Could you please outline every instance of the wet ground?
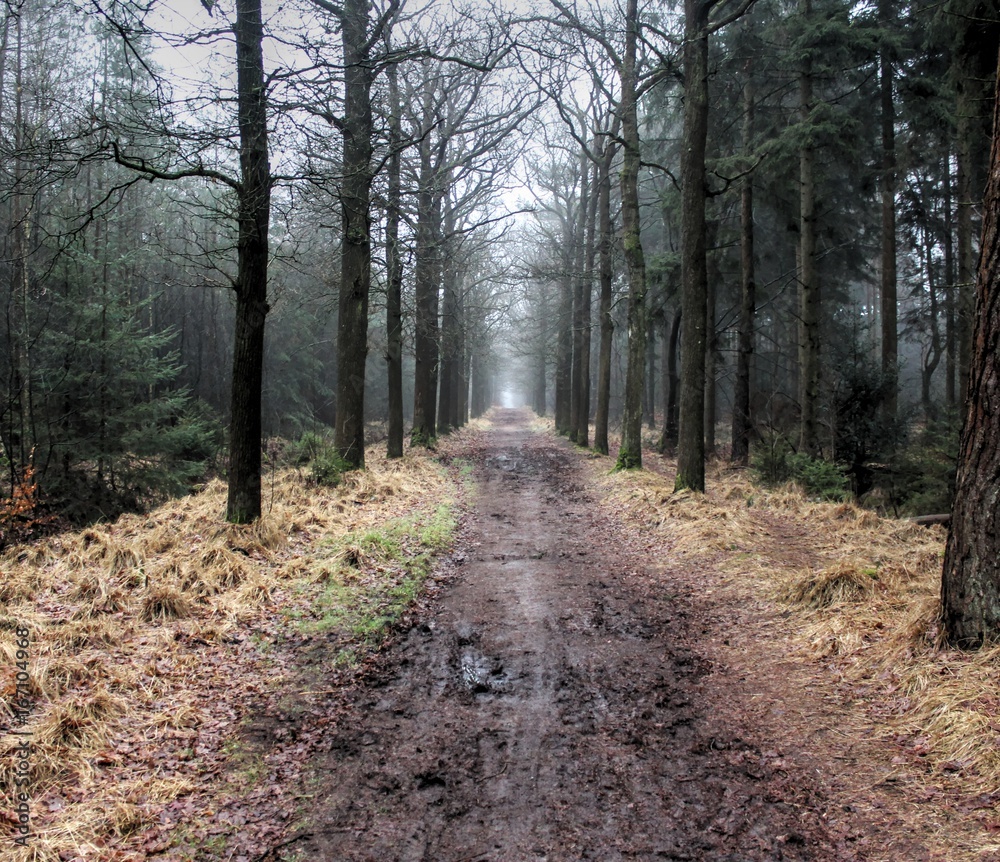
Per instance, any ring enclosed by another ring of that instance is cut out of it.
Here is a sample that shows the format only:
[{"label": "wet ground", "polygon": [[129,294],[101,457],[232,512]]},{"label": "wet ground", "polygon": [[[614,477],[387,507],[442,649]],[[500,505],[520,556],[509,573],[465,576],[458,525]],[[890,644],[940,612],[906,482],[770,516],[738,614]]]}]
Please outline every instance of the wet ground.
[{"label": "wet ground", "polygon": [[324,742],[307,817],[310,838],[297,842],[298,859],[395,862],[519,862],[523,860],[817,860],[848,858],[832,849],[806,776],[772,774],[748,733],[726,723],[732,705],[708,701],[699,682],[711,667],[698,653],[689,598],[672,595],[648,574],[658,562],[630,549],[626,531],[594,503],[570,445],[530,431],[522,414],[508,410],[490,431],[470,437],[449,455],[472,464],[474,487],[456,551],[438,574],[442,584],[434,607],[390,651],[380,673],[366,685]]}]

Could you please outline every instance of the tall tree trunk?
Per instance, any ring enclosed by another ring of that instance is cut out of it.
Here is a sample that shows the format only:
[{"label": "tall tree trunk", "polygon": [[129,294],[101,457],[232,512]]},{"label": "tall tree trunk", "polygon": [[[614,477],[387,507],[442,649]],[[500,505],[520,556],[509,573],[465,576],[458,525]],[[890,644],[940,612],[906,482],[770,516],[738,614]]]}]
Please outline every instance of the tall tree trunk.
[{"label": "tall tree trunk", "polygon": [[[897,295],[896,216],[895,201],[896,183],[895,118],[893,93],[894,75],[889,46],[884,45],[880,52],[880,84],[882,163],[881,204],[881,368],[886,380],[886,397],[883,407],[885,419],[894,420],[898,408],[898,348]],[[879,0],[880,23],[888,31],[895,18],[891,0]]]},{"label": "tall tree trunk", "polygon": [[486,359],[481,350],[473,350],[471,364],[472,369],[471,400],[471,414],[474,419],[483,415],[488,408],[491,399],[489,375],[486,366]]},{"label": "tall tree trunk", "polygon": [[546,332],[550,324],[549,315],[548,291],[543,283],[539,281],[538,286],[539,293],[538,314],[535,323],[538,327],[537,353],[535,357],[535,368],[533,394],[533,409],[537,415],[544,416],[547,411],[548,342],[546,338]]},{"label": "tall tree trunk", "polygon": [[[940,362],[943,352],[942,339],[940,329],[940,311],[938,297],[937,272],[934,257],[936,237],[926,225],[922,229],[923,258],[929,302],[930,344],[922,359],[921,372],[921,404],[926,418],[929,422],[937,417],[937,410],[932,398],[931,391],[933,376]],[[930,194],[925,194],[925,199],[930,199]]]},{"label": "tall tree trunk", "polygon": [[563,256],[563,264],[565,270],[560,279],[560,296],[557,315],[557,332],[555,378],[555,427],[558,434],[567,435],[570,429],[571,409],[572,365],[573,342],[572,337],[573,283],[570,269],[572,257]]},{"label": "tall tree trunk", "polygon": [[678,369],[677,356],[682,324],[682,312],[679,308],[671,321],[669,335],[666,340],[664,352],[664,422],[658,448],[661,454],[671,453],[677,447],[679,432],[678,406],[680,383]]},{"label": "tall tree trunk", "polygon": [[467,338],[466,293],[463,274],[456,282],[454,344],[452,387],[450,424],[452,428],[459,428],[466,424],[468,381],[466,371]]},{"label": "tall tree trunk", "polygon": [[595,261],[595,240],[599,192],[600,166],[596,163],[593,167],[590,189],[585,240],[585,261],[580,301],[581,305],[579,324],[581,333],[580,344],[580,361],[581,373],[579,381],[579,401],[580,407],[576,438],[577,444],[583,447],[589,446],[589,429],[591,394],[592,285]]},{"label": "tall tree trunk", "polygon": [[[747,466],[749,462],[750,438],[752,430],[751,411],[751,377],[755,340],[756,291],[754,249],[753,200],[753,174],[749,173],[742,179],[740,209],[741,299],[738,326],[738,345],[733,407],[731,450],[731,461],[734,465]],[[748,163],[752,155],[755,99],[752,71],[752,60],[746,60],[743,98],[743,127],[742,132],[744,155]]]},{"label": "tall tree trunk", "polygon": [[964,428],[962,432],[956,478],[956,490],[942,575],[942,617],[946,635],[953,644],[971,648],[1000,638],[1000,506],[1000,422],[995,405],[1000,402],[1000,211],[1000,87],[995,98],[994,139],[984,208],[984,220],[975,301],[975,323]]},{"label": "tall tree trunk", "polygon": [[[800,117],[805,127],[805,141],[800,151],[799,276],[799,398],[800,413],[799,449],[810,456],[818,456],[820,451],[818,413],[820,382],[820,291],[816,252],[815,184],[814,176],[815,155],[810,124],[813,105],[813,73],[811,59],[807,53],[799,78]],[[808,19],[812,13],[811,0],[803,0],[803,13]]]},{"label": "tall tree trunk", "polygon": [[238,0],[236,7],[237,76],[241,179],[238,196],[239,224],[235,327],[231,396],[229,483],[226,518],[232,523],[247,523],[260,518],[261,512],[261,408],[265,323],[267,313],[268,241],[271,181],[268,152],[266,98],[262,51],[263,27],[260,0]]},{"label": "tall tree trunk", "polygon": [[[707,458],[714,458],[716,450],[718,351],[718,338],[716,326],[717,300],[717,286],[721,278],[717,254],[706,255],[707,267],[710,271],[706,283],[706,324],[705,391],[705,453]],[[708,242],[714,248],[717,242],[718,222],[714,219],[708,226]]]},{"label": "tall tree trunk", "polygon": [[414,273],[415,309],[415,366],[413,423],[411,441],[413,445],[430,446],[435,437],[437,392],[439,287],[441,269],[439,264],[440,246],[441,197],[437,189],[438,181],[432,164],[430,142],[426,138],[419,146],[420,165]]},{"label": "tall tree trunk", "polygon": [[957,130],[957,163],[956,176],[958,200],[957,213],[958,300],[957,304],[959,404],[965,404],[972,346],[973,313],[974,293],[973,287],[974,267],[974,255],[972,218],[974,205],[971,137],[974,129],[972,106],[962,97],[963,89],[959,95]]},{"label": "tall tree trunk", "polygon": [[644,409],[644,418],[647,428],[655,430],[656,424],[655,416],[656,412],[655,400],[656,396],[656,327],[652,313],[647,315],[648,326],[646,344],[646,363]]},{"label": "tall tree trunk", "polygon": [[682,209],[682,279],[681,306],[684,321],[681,336],[680,424],[678,442],[678,464],[675,488],[705,491],[705,393],[707,310],[707,252],[705,206],[705,165],[708,117],[708,4],[698,0],[685,0],[684,80],[685,87],[681,177]]},{"label": "tall tree trunk", "polygon": [[575,234],[575,245],[574,266],[575,284],[573,302],[573,353],[571,379],[571,400],[569,438],[574,443],[578,443],[584,399],[583,386],[587,371],[584,364],[584,339],[588,334],[585,330],[585,317],[589,316],[589,309],[585,309],[585,291],[590,292],[586,282],[586,263],[588,248],[586,241],[587,221],[590,209],[590,187],[587,155],[582,153],[580,166],[581,184],[580,204]]},{"label": "tall tree trunk", "polygon": [[443,244],[441,259],[442,283],[441,339],[440,344],[440,371],[437,420],[438,434],[447,434],[454,426],[454,406],[457,393],[458,355],[457,280],[458,276],[452,251],[454,242],[454,212],[450,199],[445,202]]},{"label": "tall tree trunk", "polygon": [[640,163],[640,145],[638,121],[636,56],[638,37],[638,13],[637,0],[627,0],[626,19],[626,37],[623,65],[620,71],[623,160],[621,179],[623,242],[629,289],[628,324],[628,348],[622,430],[622,441],[617,460],[618,469],[642,468],[642,398],[643,394],[648,311],[645,263],[641,241],[641,230],[638,191],[638,178]]},{"label": "tall tree trunk", "polygon": [[609,455],[608,432],[611,380],[612,345],[614,328],[612,315],[613,279],[611,250],[612,238],[611,195],[611,166],[614,155],[614,145],[608,140],[603,151],[600,169],[598,209],[599,229],[599,268],[600,294],[598,315],[600,338],[596,400],[594,450],[601,454]]},{"label": "tall tree trunk", "polygon": [[954,244],[953,196],[952,191],[951,154],[948,149],[943,160],[944,194],[944,224],[944,259],[946,284],[945,291],[945,350],[946,366],[945,399],[946,406],[950,409],[957,406],[958,347],[957,342],[956,311],[956,274]]},{"label": "tall tree trunk", "polygon": [[401,149],[402,145],[401,110],[397,69],[394,64],[387,68],[389,109],[389,156],[387,168],[387,197],[385,234],[387,279],[386,317],[387,339],[386,353],[388,400],[388,429],[387,454],[389,458],[398,458],[403,456],[404,430],[402,356],[402,293],[403,273],[402,258],[399,240],[399,229],[401,218]]},{"label": "tall tree trunk", "polygon": [[373,75],[368,46],[368,0],[346,0],[341,18],[344,57],[345,101],[343,124],[343,168],[340,192],[342,224],[341,275],[339,304],[337,359],[337,412],[335,430],[335,444],[341,458],[352,467],[364,467],[364,413],[365,373],[368,345],[368,311],[371,276],[370,205],[373,170],[371,161],[373,124],[371,93]]}]

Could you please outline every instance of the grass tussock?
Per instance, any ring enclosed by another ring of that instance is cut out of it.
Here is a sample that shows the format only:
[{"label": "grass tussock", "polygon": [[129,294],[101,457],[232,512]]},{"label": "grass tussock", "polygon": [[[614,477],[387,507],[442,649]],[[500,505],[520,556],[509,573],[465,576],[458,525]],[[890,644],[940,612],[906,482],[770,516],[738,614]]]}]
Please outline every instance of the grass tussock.
[{"label": "grass tussock", "polygon": [[778,597],[784,601],[814,609],[822,609],[846,602],[869,601],[880,585],[878,568],[847,560],[817,571],[808,570],[800,579],[789,581],[778,589]]},{"label": "grass tussock", "polygon": [[[145,516],[131,515],[29,546],[8,548],[0,558],[0,716],[5,726],[15,713],[17,629],[29,630],[28,692],[33,708],[24,729],[32,733],[33,842],[23,859],[72,858],[88,845],[141,853],[143,831],[160,821],[162,807],[186,794],[206,791],[187,739],[200,728],[212,727],[220,751],[239,721],[241,679],[269,680],[266,649],[246,649],[263,632],[294,631],[283,611],[291,608],[304,617],[320,599],[326,613],[338,613],[337,597],[316,572],[355,573],[350,592],[342,601],[370,609],[357,617],[346,637],[373,639],[415,598],[419,582],[397,578],[398,571],[428,571],[432,549],[419,535],[449,501],[452,488],[442,468],[419,452],[391,462],[377,450],[368,452],[368,470],[346,474],[336,487],[317,486],[303,469],[286,469],[264,477],[264,519],[243,527],[224,523],[226,486],[215,480],[196,495],[169,502]],[[0,841],[8,844],[15,775],[17,736],[0,736]],[[384,526],[405,520],[416,526],[405,537]],[[358,539],[382,534],[389,545],[377,548]]]},{"label": "grass tussock", "polygon": [[673,492],[674,464],[658,458],[647,471],[604,475],[595,467],[614,504],[669,549],[671,565],[712,565],[727,586],[750,600],[771,601],[792,611],[792,638],[805,658],[834,664],[856,697],[865,700],[875,731],[921,769],[929,785],[975,795],[993,793],[1000,784],[1000,645],[969,654],[943,646],[938,621],[940,577],[946,531],[939,527],[925,528],[904,520],[887,519],[851,503],[810,502],[794,485],[772,490],[755,486],[746,471],[710,467],[707,493]]}]

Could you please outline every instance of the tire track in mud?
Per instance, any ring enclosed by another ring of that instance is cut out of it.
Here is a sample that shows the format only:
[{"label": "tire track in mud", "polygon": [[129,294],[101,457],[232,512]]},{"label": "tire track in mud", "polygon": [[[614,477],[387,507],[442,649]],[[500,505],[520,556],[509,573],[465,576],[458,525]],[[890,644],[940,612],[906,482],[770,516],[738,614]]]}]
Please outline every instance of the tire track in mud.
[{"label": "tire track in mud", "polygon": [[312,837],[299,843],[300,858],[392,862],[518,862],[522,860],[797,860],[834,858],[808,787],[788,792],[788,781],[774,782],[757,749],[717,722],[712,705],[699,701],[698,679],[709,669],[696,653],[681,646],[686,614],[683,603],[652,588],[642,570],[653,562],[629,551],[620,527],[600,512],[585,488],[571,447],[527,429],[523,414],[507,410],[488,433],[470,436],[459,456],[475,464],[476,493],[456,551],[443,572],[437,607],[391,649],[383,673],[364,687],[348,713],[327,736],[327,752],[314,764],[322,782],[309,818]]}]

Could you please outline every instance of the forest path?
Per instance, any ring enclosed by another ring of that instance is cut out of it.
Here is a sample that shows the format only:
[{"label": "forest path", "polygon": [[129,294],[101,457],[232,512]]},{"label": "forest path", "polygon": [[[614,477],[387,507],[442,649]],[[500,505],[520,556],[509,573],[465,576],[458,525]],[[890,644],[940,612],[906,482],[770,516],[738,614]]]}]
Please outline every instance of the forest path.
[{"label": "forest path", "polygon": [[449,445],[449,456],[471,465],[475,487],[455,552],[438,577],[444,582],[433,610],[391,649],[379,677],[366,684],[330,733],[314,767],[320,778],[307,819],[310,837],[297,843],[298,859],[395,862],[521,862],[525,860],[793,860],[841,858],[826,837],[812,796],[800,781],[776,780],[752,744],[741,739],[718,718],[731,707],[704,701],[699,682],[709,667],[683,636],[692,627],[684,599],[666,594],[647,574],[658,562],[629,547],[624,527],[597,505],[570,444],[530,430],[526,413],[500,410],[491,429]]}]

